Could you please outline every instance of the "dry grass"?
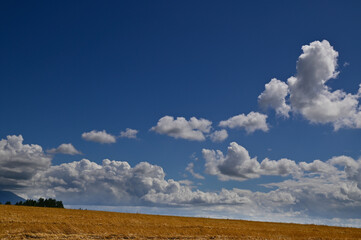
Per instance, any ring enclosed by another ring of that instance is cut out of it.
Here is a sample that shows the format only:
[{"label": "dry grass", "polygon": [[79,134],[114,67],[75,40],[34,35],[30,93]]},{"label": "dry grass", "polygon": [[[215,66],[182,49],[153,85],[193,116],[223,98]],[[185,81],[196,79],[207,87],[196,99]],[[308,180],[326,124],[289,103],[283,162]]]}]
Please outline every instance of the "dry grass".
[{"label": "dry grass", "polygon": [[325,226],[256,222],[236,220],[228,220],[163,216],[106,212],[97,211],[62,209],[41,208],[35,207],[13,206],[0,205],[0,239],[29,239],[33,238],[38,239],[278,239],[357,239],[361,239],[361,229],[353,228],[329,227]]}]

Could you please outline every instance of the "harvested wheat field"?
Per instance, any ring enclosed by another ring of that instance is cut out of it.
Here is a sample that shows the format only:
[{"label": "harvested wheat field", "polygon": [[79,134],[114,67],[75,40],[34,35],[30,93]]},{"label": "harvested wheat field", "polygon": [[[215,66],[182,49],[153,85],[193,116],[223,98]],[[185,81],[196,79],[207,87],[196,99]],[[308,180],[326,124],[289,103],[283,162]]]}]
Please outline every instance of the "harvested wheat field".
[{"label": "harvested wheat field", "polygon": [[107,212],[94,211],[16,206],[0,205],[0,239],[29,239],[33,238],[40,239],[279,239],[361,239],[361,229],[308,225],[257,222],[237,220],[229,220],[164,216]]}]

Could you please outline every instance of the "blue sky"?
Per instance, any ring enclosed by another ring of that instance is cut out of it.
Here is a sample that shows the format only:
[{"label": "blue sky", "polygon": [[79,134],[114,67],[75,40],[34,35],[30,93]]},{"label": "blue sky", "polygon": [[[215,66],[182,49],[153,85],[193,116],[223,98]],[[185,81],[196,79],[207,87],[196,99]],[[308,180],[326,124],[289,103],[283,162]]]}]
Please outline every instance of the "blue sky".
[{"label": "blue sky", "polygon": [[[361,62],[360,1],[318,1],[254,1],[250,2],[232,1],[90,1],[35,2],[12,1],[0,4],[0,104],[1,110],[0,127],[0,176],[2,189],[13,191],[25,197],[57,197],[70,205],[81,204],[125,206],[132,204],[142,208],[152,207],[152,212],[179,214],[187,207],[189,215],[241,218],[263,220],[324,223],[328,224],[361,226],[358,216],[361,210],[360,143],[361,135],[360,90]],[[273,167],[261,163],[265,158],[275,160]],[[315,194],[315,198],[305,198],[294,190],[299,189],[306,195]],[[108,189],[103,195],[113,201],[98,199],[102,189]],[[103,159],[114,160],[112,169]],[[223,136],[212,142],[215,132]],[[317,211],[311,208],[323,202]],[[255,212],[246,212],[243,208],[252,208]],[[320,187],[313,190],[307,184]],[[332,172],[336,179],[325,173]]]}]

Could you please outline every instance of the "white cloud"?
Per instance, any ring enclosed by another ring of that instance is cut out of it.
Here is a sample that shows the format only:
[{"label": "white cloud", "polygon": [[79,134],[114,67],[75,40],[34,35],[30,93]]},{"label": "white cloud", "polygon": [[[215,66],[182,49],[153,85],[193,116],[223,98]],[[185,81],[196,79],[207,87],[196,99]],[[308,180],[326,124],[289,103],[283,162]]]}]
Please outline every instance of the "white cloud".
[{"label": "white cloud", "polygon": [[252,133],[257,130],[261,130],[265,132],[269,130],[267,123],[266,124],[267,115],[256,112],[250,112],[248,115],[242,114],[232,117],[227,120],[223,121],[220,122],[219,126],[224,127],[228,127],[232,129],[235,128],[243,128],[245,129],[247,133]]},{"label": "white cloud", "polygon": [[136,139],[137,137],[138,130],[128,128],[127,127],[125,131],[121,131],[120,133],[120,137],[125,138],[127,138]]},{"label": "white cloud", "polygon": [[176,138],[180,138],[189,140],[204,141],[205,139],[205,133],[209,133],[211,129],[212,122],[203,118],[199,119],[193,117],[188,121],[182,117],[178,117],[175,119],[171,116],[165,116],[158,120],[157,126],[152,127],[150,130],[157,132],[157,133],[167,135]]},{"label": "white cloud", "polygon": [[82,134],[82,138],[87,141],[91,141],[101,143],[114,143],[116,142],[116,138],[113,135],[109,134],[104,130],[102,131],[93,130],[89,132],[85,132]]},{"label": "white cloud", "polygon": [[[257,205],[266,212],[273,211],[268,208],[273,201],[290,199],[291,206],[283,203],[276,207],[277,211],[283,212],[286,214],[291,214],[298,213],[292,217],[319,218],[324,218],[329,219],[337,217],[344,218],[357,218],[361,210],[361,159],[357,161],[347,156],[342,156],[334,157],[325,162],[318,160],[309,163],[301,162],[298,164],[291,160],[287,159],[283,159],[276,161],[272,161],[266,158],[260,163],[255,159],[250,157],[247,150],[235,143],[232,142],[225,157],[221,151],[203,149],[203,154],[206,161],[205,167],[208,174],[215,175],[222,180],[245,180],[262,176],[262,175],[291,176],[287,179],[279,182],[264,184],[265,187],[276,188],[276,192],[281,193],[276,196],[269,192],[260,199],[266,200]],[[253,196],[251,201],[255,201]]]},{"label": "white cloud", "polygon": [[299,168],[294,161],[287,159],[281,159],[277,161],[266,159],[259,163],[256,158],[251,158],[247,150],[233,141],[228,148],[226,157],[220,150],[216,150],[202,149],[203,156],[206,161],[205,168],[206,166],[206,173],[217,176],[221,180],[229,180],[231,179],[241,181],[254,178],[258,178],[262,175],[277,175],[284,176],[292,174],[298,174]]},{"label": "white cloud", "polygon": [[48,168],[51,163],[51,157],[46,155],[43,151],[42,147],[38,145],[34,144],[23,144],[23,139],[22,135],[16,136],[14,135],[10,136],[10,135],[5,139],[0,140],[0,189],[15,188],[21,187],[29,184],[28,180],[32,178],[37,172]]},{"label": "white cloud", "polygon": [[64,143],[55,148],[54,148],[47,150],[48,153],[55,154],[64,154],[73,155],[82,154],[81,152],[76,149],[75,148],[71,143],[66,144]]},{"label": "white cloud", "polygon": [[287,84],[278,80],[274,77],[269,83],[265,85],[265,90],[258,98],[258,102],[261,107],[265,109],[269,107],[275,109],[276,113],[287,118],[289,117],[289,111],[291,110],[290,106],[286,104],[286,100],[285,99],[289,92]]},{"label": "white cloud", "polygon": [[226,139],[228,138],[228,134],[226,130],[225,129],[221,129],[223,130],[215,131],[214,132],[210,134],[210,139],[214,142],[222,142]]},{"label": "white cloud", "polygon": [[188,164],[186,168],[186,172],[187,171],[195,178],[200,179],[204,179],[204,175],[203,177],[201,174],[194,172],[194,162],[193,164],[192,162]]},{"label": "white cloud", "polygon": [[[308,45],[302,46],[303,53],[300,55],[296,65],[297,71],[296,76],[290,77],[287,82],[288,86],[289,98],[290,104],[293,112],[299,113],[308,120],[313,123],[332,124],[335,130],[342,128],[361,128],[361,109],[359,103],[360,91],[356,94],[347,93],[342,90],[338,90],[332,91],[330,87],[325,84],[332,78],[337,78],[339,74],[337,70],[337,62],[338,54],[326,39],[321,42],[316,40]],[[266,84],[265,90],[259,97],[259,104],[264,107],[269,106],[275,109],[278,114],[285,116],[289,106],[286,103],[286,85],[278,80],[272,79],[270,83]],[[279,98],[275,100],[278,92]]]}]

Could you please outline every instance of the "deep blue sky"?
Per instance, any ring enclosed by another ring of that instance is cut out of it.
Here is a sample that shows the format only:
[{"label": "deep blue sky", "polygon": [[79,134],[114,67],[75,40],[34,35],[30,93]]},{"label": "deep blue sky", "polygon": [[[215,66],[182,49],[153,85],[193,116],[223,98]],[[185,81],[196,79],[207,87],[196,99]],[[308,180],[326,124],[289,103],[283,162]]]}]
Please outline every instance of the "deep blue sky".
[{"label": "deep blue sky", "polygon": [[[269,132],[257,131],[248,135],[244,130],[228,130],[229,137],[221,143],[191,141],[169,137],[149,130],[164,116],[205,118],[213,122],[213,127],[219,131],[218,123],[238,114],[262,111],[257,103],[257,98],[271,79],[275,77],[283,81],[296,73],[296,61],[302,52],[301,47],[317,40],[328,40],[339,54],[338,63],[339,77],[328,82],[329,86],[353,94],[357,92],[361,74],[361,1],[1,1],[0,6],[0,136],[2,140],[8,135],[23,135],[25,144],[38,144],[45,149],[55,148],[63,143],[71,143],[85,155],[56,155],[52,161],[52,165],[79,160],[84,157],[99,164],[105,158],[128,162],[133,166],[143,161],[161,166],[169,178],[182,181],[188,163],[193,161],[195,165],[195,171],[205,175],[205,180],[194,179],[188,174],[188,179],[200,184],[199,189],[206,191],[217,191],[234,187],[265,191],[259,184],[285,178],[268,176],[242,182],[236,181],[220,181],[215,177],[204,174],[204,160],[201,152],[202,148],[226,150],[230,142],[234,141],[246,148],[252,157],[257,156],[259,161],[266,157],[276,160],[285,157],[298,162],[302,161],[309,162],[318,159],[325,161],[334,156],[346,155],[356,159],[361,155],[361,129],[341,129],[335,132],[331,124],[312,124],[300,115],[294,114],[288,119],[277,118],[272,110],[266,111],[268,115]],[[136,139],[119,138],[114,144],[102,144],[84,141],[80,134],[94,130],[105,130],[115,136],[127,128],[140,130]],[[190,157],[194,152],[200,161],[194,161]]]}]

